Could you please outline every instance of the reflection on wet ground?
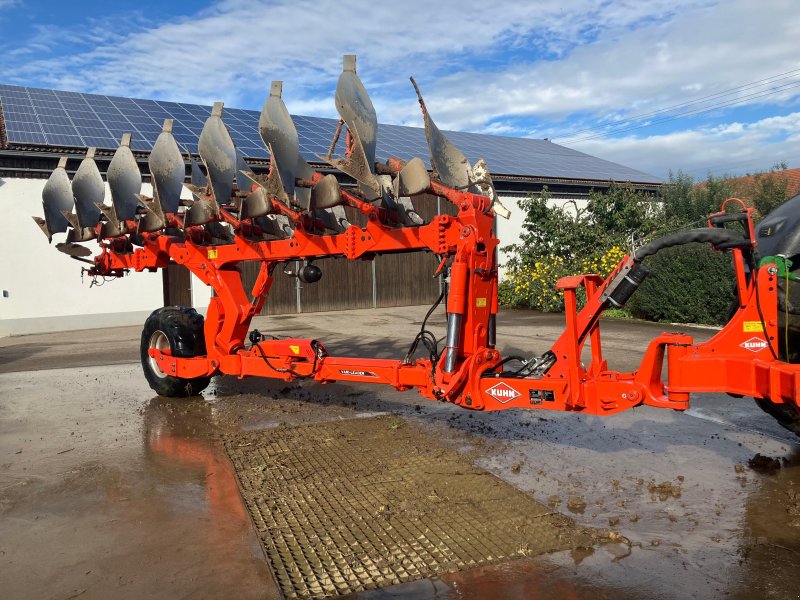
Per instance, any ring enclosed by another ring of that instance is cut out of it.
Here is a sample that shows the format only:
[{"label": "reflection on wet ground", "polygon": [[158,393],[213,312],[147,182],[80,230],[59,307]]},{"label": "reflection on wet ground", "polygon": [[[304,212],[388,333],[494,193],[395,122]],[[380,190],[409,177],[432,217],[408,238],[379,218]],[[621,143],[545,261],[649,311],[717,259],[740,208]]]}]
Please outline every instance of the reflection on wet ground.
[{"label": "reflection on wet ground", "polygon": [[800,596],[800,451],[796,450],[782,461],[781,469],[774,470],[763,476],[757,489],[747,498],[743,531],[745,535],[741,551],[742,561],[747,567],[742,583],[742,590],[738,598],[787,598]]},{"label": "reflection on wet ground", "polygon": [[[103,597],[128,598],[223,597],[236,588],[238,597],[258,598],[278,597],[258,544],[254,542],[250,522],[242,507],[231,467],[217,443],[211,404],[199,398],[180,403],[161,398],[139,401],[147,392],[139,386],[116,386],[115,398],[104,397],[98,378],[73,371],[55,371],[43,387],[20,375],[2,382],[3,407],[0,443],[0,583],[7,598],[36,598]],[[127,366],[122,377],[138,377],[137,370]],[[85,401],[89,393],[98,400]]]},{"label": "reflection on wet ground", "polygon": [[[698,399],[696,416],[643,408],[606,420],[586,416],[519,411],[492,414],[474,413],[367,386],[322,386],[221,378],[204,397],[181,401],[152,397],[136,364],[0,374],[0,585],[9,598],[278,597],[219,439],[223,433],[389,413],[413,419],[434,436],[466,453],[482,467],[590,527],[613,527],[632,541],[633,547],[624,554],[603,546],[580,553],[568,552],[469,571],[362,594],[359,598],[683,598],[687,597],[788,598],[800,594],[800,456],[797,444],[751,402],[716,396]],[[779,469],[765,473],[754,471],[747,462],[758,453],[781,460]]]}]

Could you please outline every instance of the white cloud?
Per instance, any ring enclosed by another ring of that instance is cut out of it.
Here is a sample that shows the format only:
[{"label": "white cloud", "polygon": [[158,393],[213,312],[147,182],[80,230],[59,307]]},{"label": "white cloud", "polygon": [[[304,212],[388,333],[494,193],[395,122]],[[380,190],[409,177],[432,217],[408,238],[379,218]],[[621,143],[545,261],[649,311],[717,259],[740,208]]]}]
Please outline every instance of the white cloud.
[{"label": "white cloud", "polygon": [[[478,127],[488,117],[509,116],[560,119],[580,113],[591,115],[593,125],[598,118],[613,119],[677,103],[800,67],[794,31],[800,29],[800,14],[795,3],[783,0],[756,3],[742,0],[684,11],[670,20],[614,35],[603,35],[595,42],[578,47],[562,60],[515,64],[494,73],[480,73],[474,70],[464,70],[436,83],[429,91],[431,109],[445,125],[460,128]],[[770,102],[789,99],[799,92],[794,89],[770,98]],[[469,109],[449,100],[454,96],[471,98]],[[561,139],[570,133],[564,128]]]},{"label": "white cloud", "polygon": [[[70,39],[76,50],[61,57],[48,41],[46,28],[31,37],[27,49],[56,54],[32,61],[25,48],[0,58],[6,80],[94,92],[205,103],[223,98],[228,106],[259,107],[271,79],[283,79],[286,102],[293,113],[335,116],[332,93],[344,53],[359,54],[359,69],[383,122],[420,125],[419,108],[406,76],[414,73],[437,123],[444,128],[563,139],[575,130],[603,123],[613,124],[629,117],[800,67],[794,32],[800,30],[800,13],[792,0],[653,0],[649,1],[549,0],[492,4],[482,0],[409,0],[401,5],[357,0],[321,3],[310,0],[224,0],[207,9],[167,23],[153,24],[140,14],[61,27],[59,40]],[[662,176],[668,168],[698,169],[739,162],[790,159],[797,153],[787,125],[767,135],[768,119],[756,123],[734,122],[691,130],[684,120],[683,132],[647,136],[647,129],[567,145]],[[783,113],[792,112],[798,88],[749,103],[773,103]],[[120,21],[130,29],[120,32]]]},{"label": "white cloud", "polygon": [[[531,48],[561,56],[588,36],[621,34],[629,27],[646,20],[662,21],[679,10],[703,5],[708,0],[698,0],[606,3],[602,0],[546,0],[538,2],[508,2],[495,6],[482,0],[407,1],[400,10],[396,4],[355,0],[321,3],[310,0],[280,1],[226,0],[195,15],[154,27],[132,22],[129,34],[59,60],[33,61],[19,67],[18,73],[41,77],[55,86],[75,85],[78,76],[84,90],[202,102],[222,97],[232,104],[267,87],[269,78],[286,78],[285,94],[295,100],[316,99],[321,89],[330,88],[339,72],[342,53],[358,52],[365,81],[375,92],[377,102],[393,107],[398,101],[397,88],[402,89],[406,107],[415,105],[405,77],[413,73],[426,80],[442,74],[462,73],[473,56],[501,65],[508,48],[524,53]],[[79,37],[88,35],[82,24]]]},{"label": "white cloud", "polygon": [[696,177],[703,178],[709,171],[716,175],[768,170],[772,165],[784,160],[794,167],[800,146],[800,111],[785,116],[765,118],[752,123],[732,123],[715,126],[642,137],[627,136],[622,138],[589,140],[574,145],[575,149],[661,176],[666,176],[669,169],[676,171],[680,169]]}]

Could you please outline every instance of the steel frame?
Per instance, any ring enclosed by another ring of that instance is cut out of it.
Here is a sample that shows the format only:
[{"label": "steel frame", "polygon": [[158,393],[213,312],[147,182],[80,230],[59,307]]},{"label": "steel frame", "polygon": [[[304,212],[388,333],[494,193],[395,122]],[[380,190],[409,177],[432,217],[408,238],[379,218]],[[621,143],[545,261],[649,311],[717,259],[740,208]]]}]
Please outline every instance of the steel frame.
[{"label": "steel frame", "polygon": [[[613,279],[630,261],[626,256],[606,280],[591,274],[560,279],[557,287],[565,294],[566,329],[551,348],[556,361],[540,378],[500,375],[501,355],[495,346],[493,330],[498,307],[497,240],[493,233],[494,216],[489,198],[432,183],[427,192],[444,198],[458,208],[457,216],[437,215],[430,223],[416,227],[390,226],[385,211],[343,191],[344,202],[367,215],[366,227],[351,226],[341,234],[320,235],[314,219],[275,202],[275,210],[290,217],[296,226],[293,238],[270,241],[253,241],[246,236],[251,225],[239,221],[223,206],[219,218],[234,227],[234,243],[219,245],[198,244],[201,229],[186,228],[185,239],[162,232],[141,234],[142,247],[132,251],[117,239],[100,240],[101,249],[89,274],[120,277],[128,272],[160,269],[173,262],[183,265],[214,290],[205,319],[206,356],[179,358],[151,348],[150,352],[165,373],[182,378],[227,374],[242,377],[258,376],[285,380],[308,378],[324,383],[346,381],[387,384],[401,391],[416,387],[420,395],[477,410],[536,408],[610,415],[641,404],[680,410],[688,409],[690,393],[717,392],[768,399],[776,403],[800,404],[800,366],[778,360],[776,264],[764,264],[748,277],[742,248],[733,249],[740,307],[730,322],[709,341],[694,345],[691,335],[666,332],[651,341],[636,372],[625,373],[609,370],[602,353],[600,318],[607,305],[606,294]],[[450,281],[446,308],[450,325],[447,347],[435,366],[428,359],[392,360],[330,356],[319,341],[306,339],[262,340],[246,345],[251,319],[261,310],[271,287],[273,268],[287,261],[339,256],[354,260],[369,260],[379,253],[429,251],[449,262]],[[237,266],[242,261],[261,261],[260,272],[248,297]],[[579,312],[577,294],[583,286],[587,301]],[[182,226],[180,215],[169,215],[172,226]],[[747,210],[746,220],[752,241],[752,216]],[[669,386],[662,380],[662,369],[666,369]],[[587,368],[582,359],[588,351]]]}]

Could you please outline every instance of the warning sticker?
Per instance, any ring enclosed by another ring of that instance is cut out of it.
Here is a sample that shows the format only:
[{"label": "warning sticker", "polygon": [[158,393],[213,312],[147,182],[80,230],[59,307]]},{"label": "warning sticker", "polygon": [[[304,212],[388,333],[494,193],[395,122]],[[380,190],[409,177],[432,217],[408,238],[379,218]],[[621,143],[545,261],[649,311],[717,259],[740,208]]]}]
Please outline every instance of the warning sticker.
[{"label": "warning sticker", "polygon": [[217,249],[208,249],[207,252],[207,258],[210,259],[215,259],[218,257],[218,253]]},{"label": "warning sticker", "polygon": [[300,352],[300,346],[296,345],[290,345],[289,347],[291,351],[295,354],[299,354]]},{"label": "warning sticker", "polygon": [[764,328],[761,321],[743,321],[743,332],[763,332]]},{"label": "warning sticker", "polygon": [[483,308],[487,306],[487,298],[483,297],[480,297],[476,298],[476,307],[481,308]]}]

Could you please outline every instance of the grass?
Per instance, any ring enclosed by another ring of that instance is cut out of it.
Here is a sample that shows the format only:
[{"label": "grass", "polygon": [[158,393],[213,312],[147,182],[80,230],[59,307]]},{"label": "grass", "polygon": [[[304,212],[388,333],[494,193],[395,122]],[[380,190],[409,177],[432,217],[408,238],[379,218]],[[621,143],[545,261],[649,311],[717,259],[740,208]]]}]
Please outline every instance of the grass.
[{"label": "grass", "polygon": [[633,318],[627,311],[623,309],[610,308],[603,311],[603,316],[606,317],[616,319],[631,319]]}]

